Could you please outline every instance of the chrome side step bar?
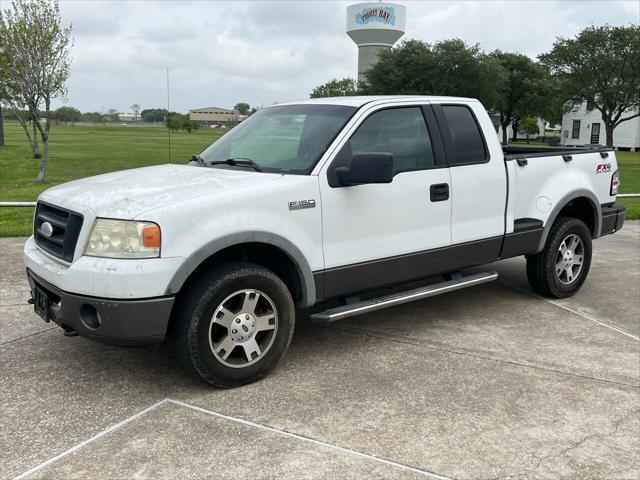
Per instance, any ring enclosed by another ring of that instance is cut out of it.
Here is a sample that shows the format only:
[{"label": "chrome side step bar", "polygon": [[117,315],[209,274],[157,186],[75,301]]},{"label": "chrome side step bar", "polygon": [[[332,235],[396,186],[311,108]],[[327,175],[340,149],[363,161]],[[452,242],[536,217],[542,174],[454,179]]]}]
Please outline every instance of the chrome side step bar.
[{"label": "chrome side step bar", "polygon": [[316,313],[311,315],[311,320],[320,323],[329,323],[362,314],[426,298],[485,283],[495,281],[498,277],[497,272],[484,272],[464,277],[458,278],[443,282],[398,293],[388,295],[356,303],[334,308],[321,312]]}]

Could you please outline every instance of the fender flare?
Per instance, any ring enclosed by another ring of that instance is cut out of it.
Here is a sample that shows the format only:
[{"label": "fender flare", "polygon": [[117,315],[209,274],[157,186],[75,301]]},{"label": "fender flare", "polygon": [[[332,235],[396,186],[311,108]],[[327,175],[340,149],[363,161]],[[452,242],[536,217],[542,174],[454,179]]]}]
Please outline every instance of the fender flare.
[{"label": "fender flare", "polygon": [[270,245],[280,249],[291,259],[297,270],[301,284],[302,296],[301,305],[307,307],[316,303],[316,294],[315,283],[312,271],[304,255],[292,242],[278,235],[268,232],[242,232],[225,236],[211,241],[204,245],[187,257],[172,277],[166,290],[166,295],[174,295],[178,293],[191,274],[207,259],[218,252],[228,247],[246,243],[260,243]]},{"label": "fender flare", "polygon": [[574,191],[564,196],[555,206],[548,217],[541,236],[538,247],[535,253],[538,253],[542,251],[546,242],[549,233],[552,226],[562,209],[572,200],[583,197],[589,200],[594,214],[594,231],[592,238],[597,238],[600,236],[601,228],[601,221],[602,215],[601,206],[597,198],[591,191],[582,189]]}]

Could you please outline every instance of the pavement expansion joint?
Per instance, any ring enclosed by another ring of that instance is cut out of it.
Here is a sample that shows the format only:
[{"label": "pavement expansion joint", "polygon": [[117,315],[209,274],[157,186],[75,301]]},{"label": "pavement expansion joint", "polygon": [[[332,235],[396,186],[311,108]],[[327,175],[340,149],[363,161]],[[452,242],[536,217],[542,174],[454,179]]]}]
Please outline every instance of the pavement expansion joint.
[{"label": "pavement expansion joint", "polygon": [[354,456],[370,461],[378,462],[387,466],[410,472],[429,478],[439,480],[452,480],[451,478],[426,470],[374,455],[343,447],[285,430],[272,427],[200,407],[177,400],[166,398],[99,432],[95,435],[22,473],[14,478],[14,480],[21,480],[47,467],[108,434],[113,432],[165,404],[169,404],[181,407],[253,428],[308,443],[342,453]]},{"label": "pavement expansion joint", "polygon": [[529,295],[543,301],[582,317],[590,321],[622,334],[635,340],[640,342],[640,337],[632,334],[618,327],[606,323],[596,318],[584,313],[561,304],[556,301],[548,299],[528,290],[499,280],[498,283]]},{"label": "pavement expansion joint", "polygon": [[2,346],[16,342],[22,340],[29,338],[54,330],[58,328],[57,326],[53,327],[52,327],[27,335],[0,343],[0,346]]}]

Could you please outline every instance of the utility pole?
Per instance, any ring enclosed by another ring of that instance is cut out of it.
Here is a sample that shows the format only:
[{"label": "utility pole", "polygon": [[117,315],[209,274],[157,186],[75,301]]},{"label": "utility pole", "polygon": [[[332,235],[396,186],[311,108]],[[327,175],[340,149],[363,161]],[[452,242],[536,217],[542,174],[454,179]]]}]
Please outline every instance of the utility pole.
[{"label": "utility pole", "polygon": [[171,131],[169,119],[170,117],[170,89],[169,72],[169,68],[167,68],[166,71],[167,96],[167,112],[165,124],[166,124],[168,132],[168,144],[169,162],[170,164],[172,159],[171,156]]}]

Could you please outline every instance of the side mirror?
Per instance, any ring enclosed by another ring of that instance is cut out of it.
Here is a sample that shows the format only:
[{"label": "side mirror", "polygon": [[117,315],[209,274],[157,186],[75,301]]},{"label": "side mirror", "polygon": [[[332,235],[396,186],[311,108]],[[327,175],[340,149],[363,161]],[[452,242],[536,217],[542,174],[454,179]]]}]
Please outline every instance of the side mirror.
[{"label": "side mirror", "polygon": [[335,168],[336,175],[341,186],[350,186],[366,184],[383,183],[391,183],[393,179],[393,154],[389,153],[379,153],[364,153],[353,156],[349,167],[344,166]]}]

